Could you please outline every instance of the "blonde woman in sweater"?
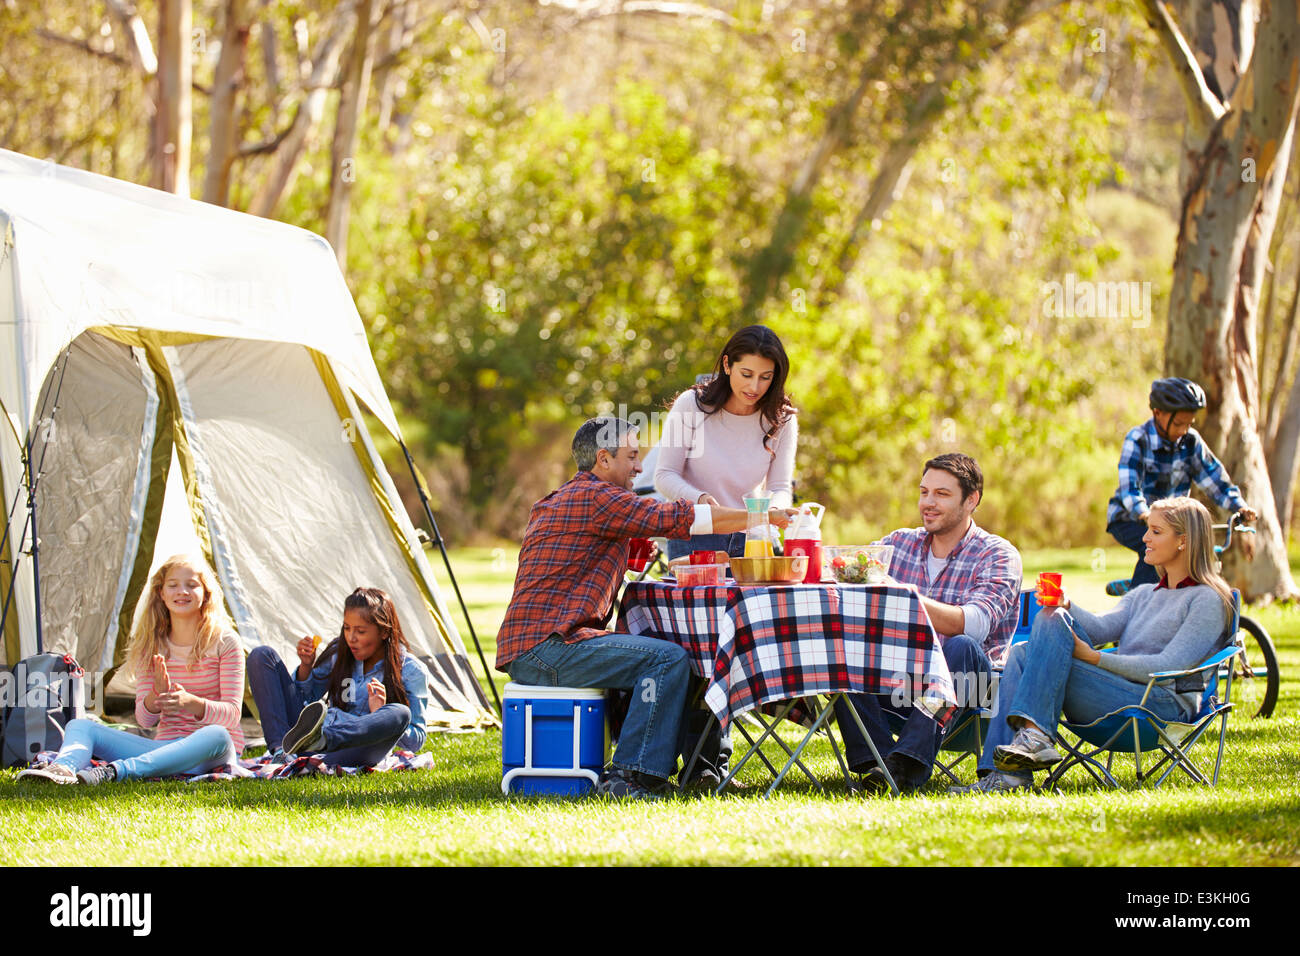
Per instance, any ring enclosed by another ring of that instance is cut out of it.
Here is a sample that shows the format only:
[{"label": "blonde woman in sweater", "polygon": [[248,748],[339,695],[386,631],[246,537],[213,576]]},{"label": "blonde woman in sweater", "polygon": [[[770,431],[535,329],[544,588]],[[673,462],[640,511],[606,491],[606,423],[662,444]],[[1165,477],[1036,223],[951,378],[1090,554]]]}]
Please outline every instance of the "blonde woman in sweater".
[{"label": "blonde woman in sweater", "polygon": [[[1193,667],[1218,648],[1233,610],[1232,590],[1216,570],[1210,514],[1202,504],[1185,496],[1152,503],[1144,540],[1146,561],[1159,570],[1159,583],[1134,586],[1111,612],[1097,616],[1065,599],[1062,607],[1047,607],[1036,617],[1029,641],[1011,647],[998,690],[998,702],[978,765],[982,777],[967,791],[988,792],[1030,788],[1033,771],[1046,769],[1063,758],[1052,744],[1056,726],[1062,715],[1077,723],[1088,723],[1125,706],[1140,704],[1163,720],[1184,721],[1198,710],[1200,693],[1158,683],[1144,699],[1151,674]],[[1096,647],[1118,642],[1113,653],[1101,653]]]},{"label": "blonde woman in sweater", "polygon": [[[674,402],[664,426],[655,476],[656,490],[669,501],[687,499],[696,503],[744,509],[743,496],[764,491],[771,496],[771,508],[785,508],[791,506],[797,434],[796,410],[784,390],[790,364],[778,336],[768,327],[756,325],[741,329],[730,338],[719,357],[712,378],[683,392]],[[688,540],[668,542],[668,559],[678,558],[695,550],[723,550],[736,557],[744,553],[744,533],[725,535],[698,535]]]},{"label": "blonde woman in sweater", "polygon": [[[212,772],[235,762],[245,743],[239,723],[244,686],[244,663],[242,649],[225,612],[221,588],[203,559],[179,554],[166,560],[152,577],[128,652],[127,665],[137,677],[135,718],[141,727],[157,729],[152,740],[85,719],[70,720],[59,752],[53,763],[21,772],[20,776],[63,784],[104,782]],[[105,766],[91,767],[91,757],[109,761]]]}]

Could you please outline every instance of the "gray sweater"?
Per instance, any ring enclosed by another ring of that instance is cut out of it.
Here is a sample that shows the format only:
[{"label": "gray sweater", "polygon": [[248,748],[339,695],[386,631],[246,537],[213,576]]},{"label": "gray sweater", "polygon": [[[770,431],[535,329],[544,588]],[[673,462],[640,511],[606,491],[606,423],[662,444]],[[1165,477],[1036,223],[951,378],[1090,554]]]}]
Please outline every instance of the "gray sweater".
[{"label": "gray sweater", "polygon": [[[1119,642],[1114,653],[1102,653],[1099,666],[1133,681],[1145,684],[1152,673],[1190,668],[1204,660],[1218,648],[1228,622],[1227,611],[1217,592],[1207,584],[1178,589],[1157,588],[1152,583],[1136,587],[1124,596],[1116,608],[1099,617],[1072,603],[1070,611],[1085,633],[1080,635],[1096,646]],[[1200,694],[1185,693],[1178,696],[1193,714],[1199,707]]]}]

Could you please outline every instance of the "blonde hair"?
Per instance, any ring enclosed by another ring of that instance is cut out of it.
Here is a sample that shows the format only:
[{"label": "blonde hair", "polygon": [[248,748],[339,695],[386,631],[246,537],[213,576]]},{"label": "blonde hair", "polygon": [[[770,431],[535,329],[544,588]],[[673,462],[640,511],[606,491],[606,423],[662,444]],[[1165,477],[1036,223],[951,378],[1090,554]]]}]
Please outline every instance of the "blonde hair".
[{"label": "blonde hair", "polygon": [[197,639],[192,651],[192,659],[198,660],[213,652],[223,634],[233,630],[233,625],[225,610],[223,593],[216,576],[203,558],[197,555],[179,554],[166,559],[150,579],[148,587],[142,595],[127,654],[127,666],[132,673],[138,675],[148,668],[154,654],[167,655],[167,643],[171,630],[170,614],[162,598],[161,591],[170,572],[177,567],[186,567],[195,571],[204,589]]},{"label": "blonde hair", "polygon": [[[1212,520],[1208,510],[1199,502],[1189,497],[1170,497],[1155,502],[1149,507],[1152,513],[1159,513],[1176,535],[1185,536],[1189,576],[1198,583],[1212,587],[1219,595],[1225,607],[1225,615],[1231,615],[1233,608],[1232,589],[1218,571],[1219,563],[1214,551]],[[1172,587],[1178,582],[1170,582]]]}]

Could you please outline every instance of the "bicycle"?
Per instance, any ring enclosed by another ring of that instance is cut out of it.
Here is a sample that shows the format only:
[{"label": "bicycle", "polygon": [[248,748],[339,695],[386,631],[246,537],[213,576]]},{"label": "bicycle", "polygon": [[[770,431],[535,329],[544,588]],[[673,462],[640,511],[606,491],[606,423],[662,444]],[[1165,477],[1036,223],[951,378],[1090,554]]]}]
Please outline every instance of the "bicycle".
[{"label": "bicycle", "polygon": [[[1276,653],[1271,637],[1262,625],[1243,614],[1240,618],[1237,639],[1243,649],[1243,653],[1234,658],[1234,708],[1249,713],[1254,717],[1266,718],[1272,715],[1278,698],[1280,674]],[[1241,525],[1239,515],[1233,514],[1227,524],[1212,525],[1213,532],[1226,531],[1223,545],[1214,545],[1215,556],[1220,556],[1230,548],[1234,531],[1238,533],[1256,533],[1254,528]],[[1219,674],[1220,680],[1227,680],[1226,664]],[[1110,585],[1127,585],[1128,581],[1122,579]]]},{"label": "bicycle", "polygon": [[[1234,707],[1257,717],[1270,718],[1276,705],[1279,691],[1280,673],[1275,647],[1267,631],[1257,622],[1242,613],[1237,638],[1244,651],[1234,661]],[[1222,555],[1231,545],[1234,529],[1239,533],[1255,533],[1255,528],[1240,525],[1238,515],[1234,514],[1226,525],[1212,525],[1214,532],[1225,531],[1225,544],[1215,546],[1215,555]],[[1226,665],[1219,674],[1221,681],[1227,678]]]}]

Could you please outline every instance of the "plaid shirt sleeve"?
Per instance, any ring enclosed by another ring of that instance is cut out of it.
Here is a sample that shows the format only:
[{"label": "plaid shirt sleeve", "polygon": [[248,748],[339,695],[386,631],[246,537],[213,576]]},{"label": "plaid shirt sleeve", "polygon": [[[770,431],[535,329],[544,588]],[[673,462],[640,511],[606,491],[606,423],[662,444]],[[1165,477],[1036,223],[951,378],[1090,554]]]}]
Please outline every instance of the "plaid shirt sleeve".
[{"label": "plaid shirt sleeve", "polygon": [[1125,511],[1129,515],[1136,517],[1146,513],[1149,509],[1142,486],[1145,452],[1142,442],[1144,431],[1142,426],[1129,431],[1125,437],[1118,466],[1119,480],[1119,497]]},{"label": "plaid shirt sleeve", "polygon": [[997,651],[1009,638],[1008,621],[1013,629],[1019,606],[1019,595],[1022,579],[1022,563],[1018,550],[1000,538],[989,542],[989,546],[977,564],[972,584],[963,596],[960,603],[977,607],[988,618],[990,629],[984,645],[991,651]]},{"label": "plaid shirt sleeve", "polygon": [[1231,483],[1225,469],[1198,434],[1196,434],[1190,461],[1196,484],[1223,508],[1230,512],[1236,512],[1247,506],[1239,491],[1238,487]]},{"label": "plaid shirt sleeve", "polygon": [[[683,513],[677,502],[658,502],[612,484],[602,482],[595,485],[592,493],[595,504],[592,531],[602,538],[627,539],[635,537],[680,536],[682,529]],[[688,516],[693,520],[694,506]]]}]

